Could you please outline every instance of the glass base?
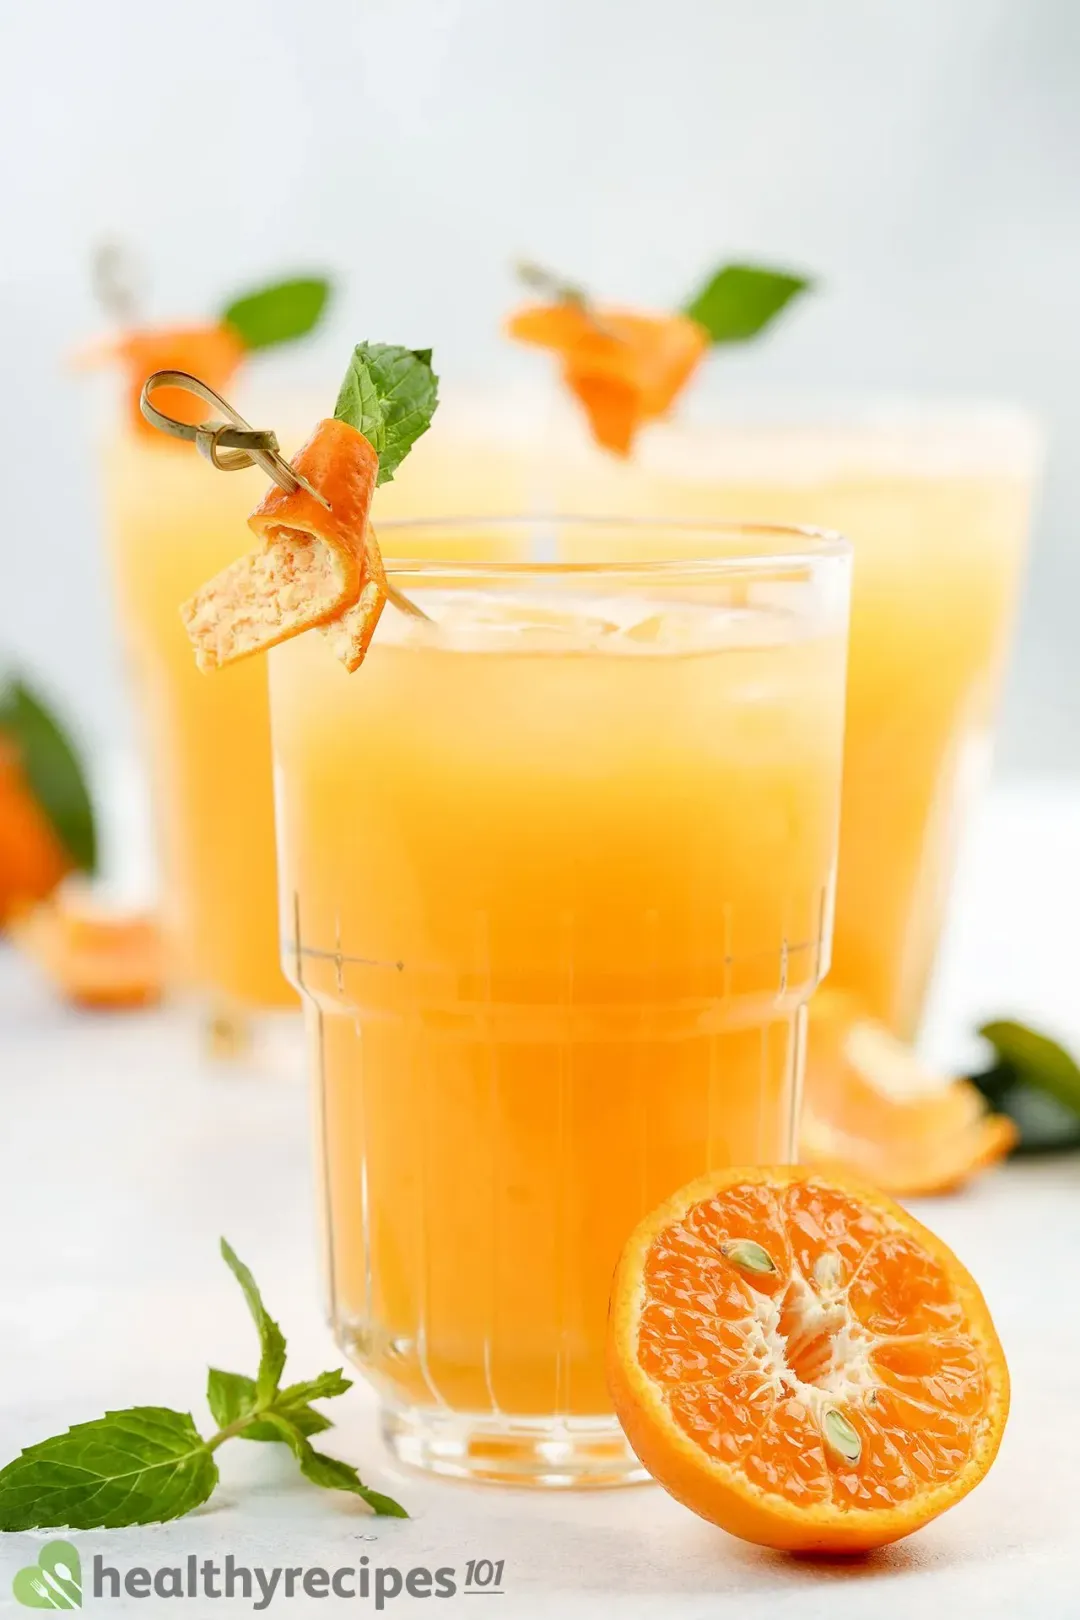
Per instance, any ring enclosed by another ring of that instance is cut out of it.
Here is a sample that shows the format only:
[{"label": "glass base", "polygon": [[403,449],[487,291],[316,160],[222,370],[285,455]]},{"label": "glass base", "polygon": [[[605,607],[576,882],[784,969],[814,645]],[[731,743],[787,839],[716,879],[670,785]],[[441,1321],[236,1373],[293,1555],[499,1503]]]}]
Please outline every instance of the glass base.
[{"label": "glass base", "polygon": [[483,1483],[562,1489],[604,1488],[649,1482],[650,1478],[630,1448],[615,1417],[545,1418],[534,1419],[383,1407],[381,1422],[383,1438],[394,1457],[403,1464],[445,1477]]},{"label": "glass base", "polygon": [[304,1060],[303,1022],[299,1010],[254,1008],[224,997],[209,995],[195,1000],[196,1024],[199,1038],[200,1054],[204,1061],[224,1071],[242,1072],[247,1071],[297,1074],[302,1071]]}]

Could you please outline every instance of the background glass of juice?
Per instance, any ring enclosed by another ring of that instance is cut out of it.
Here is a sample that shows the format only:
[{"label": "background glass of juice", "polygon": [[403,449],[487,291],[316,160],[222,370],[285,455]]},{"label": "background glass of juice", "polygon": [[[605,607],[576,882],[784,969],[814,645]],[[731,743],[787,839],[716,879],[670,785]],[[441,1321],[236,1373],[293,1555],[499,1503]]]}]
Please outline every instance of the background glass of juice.
[{"label": "background glass of juice", "polygon": [[[840,778],[849,555],[845,541],[811,532],[650,524],[633,529],[634,544],[669,561],[592,567],[528,563],[399,562],[393,577],[432,622],[422,624],[387,607],[363,669],[347,676],[318,635],[302,636],[272,651],[271,679],[284,963],[304,999],[313,1077],[331,1320],[340,1345],[379,1389],[387,1441],[403,1461],[466,1477],[562,1485],[617,1482],[641,1476],[609,1410],[602,1358],[608,1286],[618,1251],[637,1220],[681,1184],[712,1167],[791,1158],[807,1002],[828,964]],[[617,555],[629,539],[627,523],[506,520],[383,529],[392,552],[559,556],[587,543]],[[708,561],[673,560],[680,547]]]},{"label": "background glass of juice", "polygon": [[253,543],[245,521],[266,486],[258,469],[221,475],[187,446],[125,428],[107,446],[106,487],[114,577],[150,773],[171,984],[199,996],[224,1049],[242,1038],[248,1014],[297,1004],[295,995],[279,968],[271,757],[265,662],[256,658],[208,676],[198,671],[178,608],[194,590]]},{"label": "background glass of juice", "polygon": [[[934,963],[960,833],[974,788],[984,774],[1026,548],[1032,492],[1041,461],[1041,439],[1033,422],[1019,412],[988,406],[929,406],[743,399],[699,426],[660,424],[643,434],[631,461],[622,463],[590,446],[579,423],[565,420],[549,458],[549,501],[561,510],[646,515],[657,510],[687,519],[734,512],[756,521],[820,525],[843,532],[854,548],[841,843],[831,984],[852,990],[867,1010],[907,1040],[916,1035]],[[643,555],[642,545],[630,536],[621,555]]]}]

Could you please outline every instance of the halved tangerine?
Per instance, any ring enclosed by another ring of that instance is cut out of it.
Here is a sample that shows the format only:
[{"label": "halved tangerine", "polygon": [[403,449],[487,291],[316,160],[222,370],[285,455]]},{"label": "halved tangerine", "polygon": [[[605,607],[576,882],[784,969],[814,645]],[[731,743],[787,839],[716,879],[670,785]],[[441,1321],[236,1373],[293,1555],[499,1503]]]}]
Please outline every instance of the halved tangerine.
[{"label": "halved tangerine", "polygon": [[984,1477],[997,1451],[1008,1412],[1009,1380],[1003,1353],[979,1287],[947,1247],[885,1195],[852,1181],[797,1167],[726,1169],[689,1184],[638,1226],[623,1251],[613,1282],[608,1338],[608,1378],[612,1399],[631,1446],[656,1480],[693,1511],[748,1541],[795,1551],[859,1552],[899,1539],[922,1526],[968,1493]]}]

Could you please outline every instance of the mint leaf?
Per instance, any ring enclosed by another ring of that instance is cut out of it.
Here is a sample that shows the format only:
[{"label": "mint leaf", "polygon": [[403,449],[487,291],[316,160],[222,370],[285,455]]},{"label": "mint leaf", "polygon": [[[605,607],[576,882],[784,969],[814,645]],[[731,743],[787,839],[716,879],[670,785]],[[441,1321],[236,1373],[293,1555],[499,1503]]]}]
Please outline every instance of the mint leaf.
[{"label": "mint leaf", "polygon": [[269,1405],[277,1392],[286,1357],[285,1339],[279,1327],[266,1310],[251,1272],[240,1260],[226,1240],[222,1237],[220,1244],[222,1256],[240,1284],[259,1333],[261,1353],[256,1385],[257,1406]]},{"label": "mint leaf", "polygon": [[718,270],[682,311],[705,328],[714,344],[747,341],[763,331],[792,299],[813,285],[809,278],[749,265],[730,264]]},{"label": "mint leaf", "polygon": [[295,1383],[283,1389],[274,1403],[276,1410],[283,1411],[290,1407],[318,1399],[334,1398],[347,1392],[352,1386],[352,1381],[346,1377],[340,1368],[320,1374],[316,1379]]},{"label": "mint leaf", "polygon": [[173,1520],[208,1500],[218,1480],[218,1471],[208,1446],[197,1431],[190,1415],[158,1407],[140,1407],[107,1413],[102,1419],[74,1426],[65,1433],[32,1446],[0,1471],[0,1530],[10,1531],[57,1527],[78,1529],[111,1528]]},{"label": "mint leaf", "polygon": [[298,1458],[303,1475],[313,1483],[323,1488],[342,1490],[355,1494],[365,1501],[376,1514],[406,1518],[408,1514],[395,1500],[363,1485],[354,1466],[319,1452],[312,1447],[307,1439],[285,1417],[272,1413],[267,1417]]},{"label": "mint leaf", "polygon": [[[321,1433],[333,1427],[332,1420],[312,1407],[302,1405],[288,1410],[287,1420],[305,1436]],[[278,1442],[283,1438],[269,1420],[269,1415],[264,1419],[258,1419],[246,1425],[236,1437],[246,1440],[265,1442]],[[269,1410],[275,1414],[278,1408],[274,1407]]]},{"label": "mint leaf", "polygon": [[223,1429],[254,1412],[258,1404],[255,1381],[245,1375],[225,1371],[211,1367],[208,1371],[207,1393],[206,1397],[208,1406],[219,1428]]},{"label": "mint leaf", "polygon": [[386,420],[370,368],[357,360],[358,347],[340,389],[335,408],[335,417],[347,422],[364,435],[380,457],[386,442]]},{"label": "mint leaf", "polygon": [[286,1443],[296,1453],[304,1476],[317,1485],[358,1495],[377,1513],[405,1517],[405,1510],[396,1501],[364,1486],[351,1465],[313,1450],[308,1437],[333,1425],[311,1402],[341,1395],[353,1386],[340,1368],[277,1389],[285,1362],[285,1341],[276,1323],[269,1317],[251,1273],[223,1238],[220,1251],[242,1287],[260,1335],[261,1353],[258,1379],[210,1367],[206,1398],[219,1429],[208,1441],[201,1436],[190,1415],[159,1407],[139,1407],[111,1413],[26,1449],[0,1472],[0,1531],[48,1528],[111,1528],[164,1521],[187,1513],[210,1498],[219,1478],[213,1452],[231,1438]]},{"label": "mint leaf", "polygon": [[96,868],[97,848],[94,814],[87,786],[75,749],[57,720],[27,686],[14,678],[0,689],[0,736],[6,736],[14,746],[30,789],[77,869],[92,873]]},{"label": "mint leaf", "polygon": [[[311,1399],[328,1398],[345,1392],[352,1384],[339,1371],[311,1381],[286,1388],[274,1400],[273,1409],[285,1416],[306,1436],[321,1432],[333,1426],[331,1420],[308,1404]],[[256,1382],[245,1375],[209,1368],[206,1401],[220,1429],[225,1429],[256,1413],[258,1406]],[[282,1437],[269,1423],[256,1416],[237,1433],[237,1438],[254,1441],[279,1442]]]},{"label": "mint leaf", "polygon": [[309,333],[320,320],[330,293],[330,282],[324,278],[294,278],[272,284],[236,299],[223,311],[222,320],[238,334],[247,349],[256,350],[295,340]]},{"label": "mint leaf", "polygon": [[438,380],[431,367],[431,349],[413,350],[394,345],[361,343],[356,346],[336,403],[334,416],[349,423],[367,438],[379,456],[378,485],[390,480],[416,440],[429,428],[438,400]]}]

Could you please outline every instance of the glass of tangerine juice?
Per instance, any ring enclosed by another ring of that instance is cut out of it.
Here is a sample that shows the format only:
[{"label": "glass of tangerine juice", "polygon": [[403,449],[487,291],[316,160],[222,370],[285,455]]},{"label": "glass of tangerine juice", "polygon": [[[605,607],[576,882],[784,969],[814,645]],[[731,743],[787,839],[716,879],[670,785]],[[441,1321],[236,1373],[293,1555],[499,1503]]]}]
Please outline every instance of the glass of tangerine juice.
[{"label": "glass of tangerine juice", "polygon": [[766,395],[739,398],[695,423],[660,423],[649,429],[627,462],[589,445],[575,420],[566,424],[559,453],[548,456],[552,504],[568,511],[641,514],[658,511],[690,521],[725,510],[770,523],[798,522],[840,529],[855,547],[842,806],[842,838],[831,983],[851,992],[868,1012],[908,1041],[917,1035],[935,961],[955,858],[971,799],[984,774],[1020,584],[1042,445],[1037,425],[1024,412],[987,403],[892,403],[871,398],[830,400]]},{"label": "glass of tangerine juice", "polygon": [[269,716],[262,659],[239,664],[210,681],[196,668],[178,606],[206,579],[235,558],[247,515],[262,491],[258,471],[213,478],[187,445],[125,425],[112,438],[106,452],[106,486],[114,578],[149,766],[171,988],[192,995],[205,1009],[210,1030],[234,1031],[239,1040],[250,1018],[266,1010],[295,1007],[295,995],[281,972],[276,942],[276,882]]},{"label": "glass of tangerine juice", "polygon": [[270,658],[284,967],[304,998],[315,1098],[330,1314],[338,1342],[378,1389],[387,1442],[403,1461],[461,1477],[553,1485],[610,1484],[642,1477],[611,1412],[602,1369],[608,1286],[621,1245],[638,1219],[687,1180],[716,1167],[792,1158],[807,1002],[828,966],[840,788],[849,566],[847,542],[822,532],[735,525],[634,525],[635,550],[666,559],[594,565],[511,561],[536,555],[617,554],[628,522],[524,519],[384,526],[387,557],[392,578],[426,618],[386,609],[362,670],[348,676],[314,634],[277,646]]}]

